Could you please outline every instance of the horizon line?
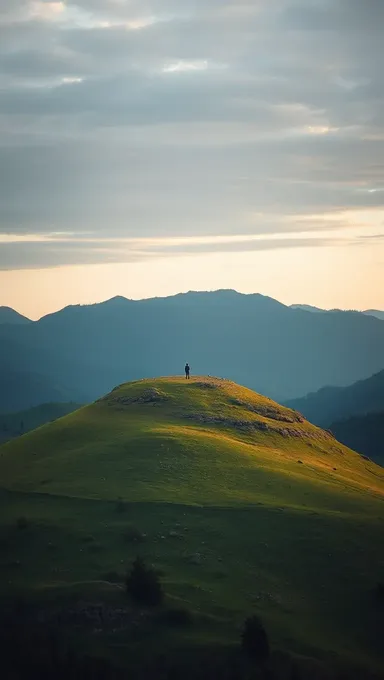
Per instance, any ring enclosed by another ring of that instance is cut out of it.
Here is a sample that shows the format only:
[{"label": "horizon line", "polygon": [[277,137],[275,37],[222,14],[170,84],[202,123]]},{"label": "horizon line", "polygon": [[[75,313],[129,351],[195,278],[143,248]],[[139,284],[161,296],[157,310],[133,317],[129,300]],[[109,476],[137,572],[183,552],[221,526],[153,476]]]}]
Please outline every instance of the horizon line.
[{"label": "horizon line", "polygon": [[131,298],[118,294],[114,296],[94,302],[74,303],[69,304],[42,315],[42,316],[35,318],[26,315],[12,307],[7,305],[0,305],[0,309],[3,308],[11,310],[33,322],[39,321],[46,317],[53,315],[74,307],[91,307],[108,303],[119,300],[134,303],[155,300],[164,300],[194,294],[202,294],[232,293],[244,297],[260,296],[259,297],[271,300],[289,309],[303,307],[302,311],[306,311],[313,314],[306,307],[314,309],[324,313],[331,312],[353,312],[366,314],[370,312],[379,312],[384,311],[375,308],[357,309],[335,307],[331,308],[324,308],[308,303],[298,303],[286,304],[271,296],[256,291],[248,293],[237,290],[233,288],[217,288],[219,289],[203,290],[191,289],[187,291],[180,291],[176,293],[168,295],[153,295],[145,297],[135,298]]}]

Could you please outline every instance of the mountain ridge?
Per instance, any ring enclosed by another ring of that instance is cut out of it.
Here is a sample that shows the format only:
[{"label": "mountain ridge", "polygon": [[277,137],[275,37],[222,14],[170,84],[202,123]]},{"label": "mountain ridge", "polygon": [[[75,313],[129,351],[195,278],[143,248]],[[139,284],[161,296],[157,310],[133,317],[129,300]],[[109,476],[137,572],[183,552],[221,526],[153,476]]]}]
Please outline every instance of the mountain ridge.
[{"label": "mountain ridge", "polygon": [[51,401],[22,411],[6,413],[0,413],[0,443],[1,443],[35,429],[46,423],[57,419],[80,408],[83,404],[77,404],[73,402],[53,402]]},{"label": "mountain ridge", "polygon": [[349,310],[337,308],[326,309],[320,308],[316,306],[305,304],[291,304],[290,307],[294,309],[299,309],[313,313],[320,313],[343,312],[353,312],[366,315],[375,317],[381,320],[384,320],[384,311],[375,309],[359,310]]},{"label": "mountain ridge", "polygon": [[16,324],[20,325],[32,323],[31,319],[21,314],[12,308],[7,306],[0,306],[0,324]]},{"label": "mountain ridge", "polygon": [[286,405],[290,408],[296,409],[312,422],[322,427],[329,427],[332,422],[347,418],[384,410],[384,369],[366,379],[357,381],[345,387],[326,386],[299,399],[287,400]]},{"label": "mountain ridge", "polygon": [[331,423],[330,428],[340,442],[368,457],[379,465],[384,466],[384,411],[377,411],[361,415],[357,415],[337,421]]},{"label": "mountain ridge", "polygon": [[384,311],[380,310],[372,309],[368,310],[364,310],[363,314],[374,316],[377,318],[381,319],[379,320],[384,320]]},{"label": "mountain ridge", "polygon": [[82,311],[98,312],[124,305],[126,309],[136,306],[143,305],[163,304],[165,305],[182,302],[190,305],[202,300],[207,303],[212,304],[216,304],[221,301],[236,300],[235,302],[252,300],[264,304],[282,308],[288,308],[287,306],[271,297],[257,293],[244,294],[232,289],[219,289],[212,291],[198,291],[192,290],[167,296],[158,296],[139,299],[133,299],[118,295],[100,302],[94,303],[69,305],[59,310],[47,314],[41,317],[36,323],[43,323],[49,319],[54,319],[58,318],[62,315],[67,315],[72,311],[76,313]]},{"label": "mountain ridge", "polygon": [[[107,392],[117,383],[158,374],[176,374],[188,360],[194,373],[223,375],[282,402],[312,391],[332,382],[343,386],[383,369],[384,325],[377,319],[356,313],[311,314],[292,309],[270,298],[259,295],[243,295],[234,291],[183,294],[169,298],[154,298],[142,301],[120,300],[89,306],[70,307],[24,326],[0,326],[0,370],[26,370],[50,376],[54,383],[69,386],[69,393],[65,400],[88,402]],[[36,393],[35,405],[48,399]],[[24,403],[15,403],[15,410],[26,407]]]}]

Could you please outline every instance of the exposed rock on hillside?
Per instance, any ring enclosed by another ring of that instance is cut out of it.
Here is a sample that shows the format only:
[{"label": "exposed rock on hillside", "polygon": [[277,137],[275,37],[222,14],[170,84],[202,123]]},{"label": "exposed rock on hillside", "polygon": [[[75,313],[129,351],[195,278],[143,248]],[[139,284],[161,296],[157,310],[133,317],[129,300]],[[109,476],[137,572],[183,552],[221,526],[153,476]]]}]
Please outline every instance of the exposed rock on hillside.
[{"label": "exposed rock on hillside", "polygon": [[103,402],[107,401],[111,405],[116,405],[127,406],[133,404],[154,404],[167,401],[169,397],[162,391],[156,388],[146,388],[141,394],[132,396],[123,395],[119,394],[115,394],[115,390],[98,401]]}]

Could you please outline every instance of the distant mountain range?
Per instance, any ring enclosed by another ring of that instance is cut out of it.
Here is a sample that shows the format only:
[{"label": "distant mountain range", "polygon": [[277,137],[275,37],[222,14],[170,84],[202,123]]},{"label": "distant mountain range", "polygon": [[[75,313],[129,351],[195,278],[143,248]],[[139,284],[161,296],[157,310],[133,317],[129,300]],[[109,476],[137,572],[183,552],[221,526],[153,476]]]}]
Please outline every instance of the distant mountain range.
[{"label": "distant mountain range", "polygon": [[311,393],[302,398],[286,401],[287,405],[303,414],[309,421],[323,427],[329,427],[332,422],[358,415],[363,415],[373,412],[384,411],[384,370],[383,370],[367,379],[359,381],[346,387],[324,387],[315,393]]},{"label": "distant mountain range", "polygon": [[380,464],[384,466],[384,370],[366,379],[345,387],[325,387],[301,399],[289,400],[286,405],[302,413],[307,419],[313,423],[330,429],[337,439],[349,447],[371,458]]},{"label": "distant mountain range", "polygon": [[309,313],[283,305],[275,300],[258,294],[243,295],[231,290],[212,292],[191,292],[170,297],[135,301],[120,297],[98,304],[83,306],[70,306],[37,321],[23,324],[4,324],[0,326],[0,411],[20,410],[48,401],[73,401],[84,403],[91,401],[123,381],[155,376],[180,374],[186,361],[190,363],[193,373],[225,376],[281,402],[317,390],[327,384],[346,385],[384,369],[384,323],[376,318],[356,312]]},{"label": "distant mountain range", "polygon": [[31,320],[9,307],[5,306],[0,306],[0,324],[26,324],[31,322]]},{"label": "distant mountain range", "polygon": [[[3,366],[0,369],[0,413],[17,411],[48,402],[62,402],[71,401],[73,392],[81,396],[81,389],[80,391],[71,387],[66,387],[65,384],[58,381],[53,373],[49,375],[30,371],[26,368],[23,370],[9,370]],[[3,363],[2,357],[0,363]]]},{"label": "distant mountain range", "polygon": [[0,414],[0,443],[2,443],[26,433],[46,423],[51,422],[68,414],[80,408],[82,406],[73,402],[65,403],[56,403],[52,402],[44,404],[22,411],[4,414]]},{"label": "distant mountain range", "polygon": [[290,306],[293,309],[299,309],[305,311],[316,313],[328,311],[330,310],[325,310],[317,307],[315,306],[303,304],[294,304]]},{"label": "distant mountain range", "polygon": [[374,316],[379,319],[384,320],[384,311],[376,310],[365,310],[363,313],[367,315]]},{"label": "distant mountain range", "polygon": [[[336,309],[332,309],[328,310],[320,308],[315,306],[303,304],[294,304],[290,307],[294,309],[299,309],[310,312],[314,313],[329,312],[339,312],[345,310]],[[364,314],[369,316],[373,316],[381,320],[384,320],[384,311],[372,309],[364,310],[358,313]]]},{"label": "distant mountain range", "polygon": [[330,424],[330,428],[337,439],[344,444],[358,452],[367,456],[380,465],[384,466],[384,410],[377,413],[369,413],[365,415],[356,416]]}]

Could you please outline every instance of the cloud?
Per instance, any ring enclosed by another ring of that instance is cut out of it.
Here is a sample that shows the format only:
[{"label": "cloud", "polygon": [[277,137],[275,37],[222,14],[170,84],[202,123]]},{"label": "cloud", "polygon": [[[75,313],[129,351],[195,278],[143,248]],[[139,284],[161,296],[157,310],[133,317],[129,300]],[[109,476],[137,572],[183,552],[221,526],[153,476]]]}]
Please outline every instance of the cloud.
[{"label": "cloud", "polygon": [[65,11],[65,5],[63,1],[58,0],[54,1],[40,0],[33,0],[30,4],[30,16],[39,18],[50,21],[58,19]]},{"label": "cloud", "polygon": [[[384,23],[384,4],[379,0],[226,0],[131,0],[75,0],[58,2],[3,0],[0,9],[0,88],[0,233],[45,234],[55,231],[90,232],[96,237],[245,234],[286,234],[286,229],[319,232],[333,221],[317,222],[311,215],[382,208],[384,204],[384,82],[380,25]],[[84,254],[81,247],[36,244],[29,248],[30,262],[45,262],[100,260],[109,254],[96,246]],[[0,244],[10,266],[28,262],[27,245]],[[288,215],[306,216],[293,226],[284,219]]]},{"label": "cloud", "polygon": [[326,0],[319,2],[312,2],[292,2],[281,13],[286,26],[307,31],[326,31],[350,33],[351,31],[356,32],[360,35],[365,32],[380,31],[384,21],[384,7],[381,0],[337,0],[333,2]]},{"label": "cloud", "polygon": [[[272,250],[322,247],[332,244],[332,240],[326,237],[299,237],[288,234],[285,238],[261,237],[234,237],[157,239],[98,239],[86,238],[80,239],[68,236],[50,236],[45,239],[31,235],[24,240],[15,236],[10,236],[8,241],[3,237],[0,249],[0,270],[29,269],[41,269],[49,267],[76,264],[121,263],[137,262],[145,260],[211,253],[224,253],[229,252],[240,253]],[[340,239],[341,244],[349,241]]]}]

